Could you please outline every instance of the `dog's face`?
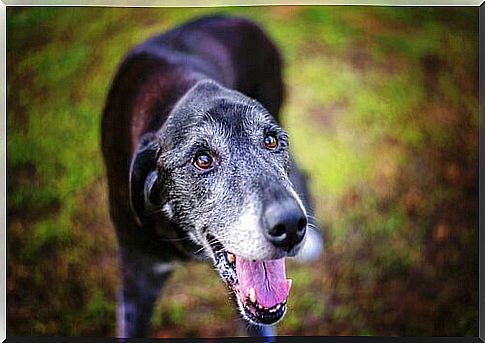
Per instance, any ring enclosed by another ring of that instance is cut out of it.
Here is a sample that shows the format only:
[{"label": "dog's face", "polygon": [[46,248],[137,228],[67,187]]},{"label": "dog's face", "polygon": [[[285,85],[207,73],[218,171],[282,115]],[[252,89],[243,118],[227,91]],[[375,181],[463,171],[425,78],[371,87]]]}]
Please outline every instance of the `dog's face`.
[{"label": "dog's face", "polygon": [[212,81],[201,81],[194,86],[178,103],[151,144],[156,153],[156,170],[147,177],[144,184],[145,200],[153,202],[178,226],[212,258],[221,276],[234,291],[243,316],[254,324],[273,324],[284,316],[291,281],[286,279],[284,257],[296,255],[304,240],[307,221],[306,212],[288,177],[289,159],[287,134],[259,103],[239,93],[222,87]]}]

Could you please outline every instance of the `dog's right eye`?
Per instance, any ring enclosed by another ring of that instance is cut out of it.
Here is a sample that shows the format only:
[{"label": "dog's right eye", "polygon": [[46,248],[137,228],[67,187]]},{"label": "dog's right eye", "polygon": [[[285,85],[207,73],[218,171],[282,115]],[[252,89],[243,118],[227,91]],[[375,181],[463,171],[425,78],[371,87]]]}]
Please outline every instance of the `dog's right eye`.
[{"label": "dog's right eye", "polygon": [[205,153],[198,153],[195,157],[193,163],[195,167],[201,170],[207,170],[211,168],[213,164],[213,160],[211,156],[209,154]]}]

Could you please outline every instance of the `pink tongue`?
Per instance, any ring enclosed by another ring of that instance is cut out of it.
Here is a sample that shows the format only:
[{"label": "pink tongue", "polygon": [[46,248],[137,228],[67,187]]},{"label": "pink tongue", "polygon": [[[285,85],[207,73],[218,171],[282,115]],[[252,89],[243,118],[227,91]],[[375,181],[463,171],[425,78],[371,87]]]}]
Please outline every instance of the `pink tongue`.
[{"label": "pink tongue", "polygon": [[254,288],[256,294],[256,298],[259,304],[268,308],[282,302],[288,298],[291,281],[286,279],[285,266],[285,258],[276,260],[258,261],[247,260],[239,256],[236,256],[236,272],[238,277],[239,285],[243,297],[247,297],[249,293],[249,288]]}]

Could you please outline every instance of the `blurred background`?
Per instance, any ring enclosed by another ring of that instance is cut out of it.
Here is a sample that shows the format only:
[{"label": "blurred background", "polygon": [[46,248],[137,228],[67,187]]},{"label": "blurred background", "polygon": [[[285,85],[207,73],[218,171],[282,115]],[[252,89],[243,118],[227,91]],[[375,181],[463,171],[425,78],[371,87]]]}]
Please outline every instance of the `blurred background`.
[{"label": "blurred background", "polygon": [[[287,264],[287,275],[294,280],[286,317],[276,326],[280,335],[335,335],[478,336],[478,49],[478,8],[273,6],[267,7],[189,8],[77,8],[63,7],[7,8],[7,311],[8,335],[76,335],[109,336],[116,334],[116,293],[120,284],[114,231],[108,216],[105,171],[100,152],[100,117],[110,82],[122,58],[131,47],[149,37],[185,21],[210,12],[245,16],[260,24],[280,48],[285,64],[284,75],[288,93],[282,115],[295,157],[309,176],[316,213],[325,236],[325,251],[321,259],[307,266],[291,261]],[[210,264],[192,263],[179,267],[163,290],[152,319],[155,337],[215,337],[236,335],[237,315],[227,297],[227,290]]]}]

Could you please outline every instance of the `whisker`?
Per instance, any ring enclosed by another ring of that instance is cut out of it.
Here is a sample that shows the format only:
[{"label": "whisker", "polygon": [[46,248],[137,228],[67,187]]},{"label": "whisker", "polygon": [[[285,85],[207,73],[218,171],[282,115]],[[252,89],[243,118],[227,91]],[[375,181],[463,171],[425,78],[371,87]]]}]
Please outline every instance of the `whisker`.
[{"label": "whisker", "polygon": [[310,228],[312,228],[316,230],[317,231],[319,231],[319,227],[314,224],[310,223],[307,223],[307,226]]},{"label": "whisker", "polygon": [[194,254],[198,254],[199,253],[205,249],[205,247],[201,247],[201,248],[195,251]]},{"label": "whisker", "polygon": [[148,216],[151,216],[157,214],[161,214],[159,213],[163,214],[163,210],[159,208],[151,212],[145,214]]},{"label": "whisker", "polygon": [[307,217],[314,220],[318,220],[317,219],[315,216],[308,213],[307,212]]}]

